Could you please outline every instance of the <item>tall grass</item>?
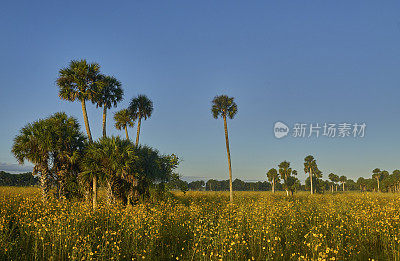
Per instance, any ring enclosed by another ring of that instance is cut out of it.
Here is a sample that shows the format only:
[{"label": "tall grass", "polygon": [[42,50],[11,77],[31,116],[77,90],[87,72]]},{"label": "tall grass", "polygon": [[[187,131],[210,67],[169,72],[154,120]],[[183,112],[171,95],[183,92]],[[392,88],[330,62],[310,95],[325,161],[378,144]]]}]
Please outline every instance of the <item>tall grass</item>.
[{"label": "tall grass", "polygon": [[82,202],[66,202],[50,201],[45,205],[41,202],[39,191],[35,188],[14,188],[2,187],[0,191],[0,260],[137,260],[141,259],[154,260],[323,260],[400,260],[400,196],[385,194],[367,194],[353,193],[310,196],[304,192],[288,198],[282,194],[273,194],[266,192],[235,192],[235,204],[229,205],[229,193],[219,192],[189,192],[185,194],[177,193],[161,201],[148,202],[127,208],[121,205],[108,206],[105,200],[100,200],[99,210],[93,213],[90,206]]}]

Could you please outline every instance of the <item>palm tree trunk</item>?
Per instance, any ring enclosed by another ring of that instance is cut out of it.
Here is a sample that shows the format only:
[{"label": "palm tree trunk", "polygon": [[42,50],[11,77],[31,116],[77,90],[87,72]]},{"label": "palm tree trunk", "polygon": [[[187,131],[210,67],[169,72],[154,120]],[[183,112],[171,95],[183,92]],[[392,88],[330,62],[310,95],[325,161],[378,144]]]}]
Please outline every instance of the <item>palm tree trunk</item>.
[{"label": "palm tree trunk", "polygon": [[106,119],[107,109],[105,105],[103,105],[103,138],[107,137],[106,136]]},{"label": "palm tree trunk", "polygon": [[[92,138],[90,129],[89,122],[87,114],[85,101],[83,98],[81,101],[83,114],[85,125],[88,137],[90,143],[92,142]],[[95,175],[93,178],[93,185],[95,185],[96,183],[96,186],[93,186],[93,209],[95,209],[97,208],[97,181]]]},{"label": "palm tree trunk", "polygon": [[138,120],[137,133],[136,142],[136,146],[138,146],[139,140],[140,131],[141,121],[141,116],[139,116]]},{"label": "palm tree trunk", "polygon": [[272,188],[272,192],[275,193],[275,178],[273,178],[272,183],[273,181]]},{"label": "palm tree trunk", "polygon": [[345,190],[345,183],[343,183],[343,193]]},{"label": "palm tree trunk", "polygon": [[89,141],[90,142],[92,142],[92,138],[89,124],[86,108],[85,100],[83,98],[81,101],[83,114],[85,125],[85,126],[87,133]]},{"label": "palm tree trunk", "polygon": [[229,142],[228,133],[227,124],[226,115],[224,115],[224,122],[225,136],[227,152],[229,168],[229,176],[230,194],[230,203],[233,203],[233,191],[232,176],[231,159],[230,155]]},{"label": "palm tree trunk", "polygon": [[380,188],[379,179],[377,177],[377,180],[378,190],[376,191],[380,192]]},{"label": "palm tree trunk", "polygon": [[125,129],[126,139],[129,140],[129,138],[127,129],[127,125],[125,125]]},{"label": "palm tree trunk", "polygon": [[310,174],[310,178],[311,190],[311,194],[313,194],[313,183],[312,176],[312,172],[311,167],[309,172]]},{"label": "palm tree trunk", "polygon": [[97,207],[97,177],[95,176],[93,176],[93,209],[95,210]]},{"label": "palm tree trunk", "polygon": [[48,177],[47,172],[44,167],[41,171],[40,181],[42,189],[42,198],[44,202],[46,202],[48,198],[48,194],[49,190],[48,185]]}]

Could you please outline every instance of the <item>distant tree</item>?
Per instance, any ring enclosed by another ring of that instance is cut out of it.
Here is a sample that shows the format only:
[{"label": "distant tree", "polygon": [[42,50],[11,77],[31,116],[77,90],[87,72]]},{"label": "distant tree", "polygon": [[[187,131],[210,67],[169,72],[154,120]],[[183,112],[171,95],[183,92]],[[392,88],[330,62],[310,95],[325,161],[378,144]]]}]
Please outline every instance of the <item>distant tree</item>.
[{"label": "distant tree", "polygon": [[32,186],[37,185],[39,180],[30,172],[18,174],[12,174],[2,171],[0,171],[0,186]]},{"label": "distant tree", "polygon": [[127,127],[133,127],[134,125],[135,118],[133,118],[129,111],[126,109],[124,109],[119,111],[114,114],[115,125],[116,129],[120,130],[123,128],[125,131],[127,141],[129,138]]},{"label": "distant tree", "polygon": [[[167,188],[170,189],[177,189],[181,191],[185,194],[188,190],[190,187],[188,183],[187,182],[182,180],[178,173],[173,173],[171,176],[171,177],[167,184]],[[203,182],[204,184],[204,181]]]},{"label": "distant tree", "polygon": [[284,183],[283,185],[286,192],[287,196],[289,196],[289,191],[292,191],[293,187],[296,183],[296,182],[293,178],[289,178],[294,174],[295,175],[297,175],[297,171],[291,169],[290,166],[290,162],[286,161],[282,161],[278,166],[278,169],[280,177],[283,181]]},{"label": "distant tree", "polygon": [[311,188],[310,190],[312,195],[314,192],[313,183],[313,179],[312,177],[314,176],[318,178],[321,178],[322,176],[322,172],[318,169],[316,161],[313,156],[309,155],[304,160],[304,170],[307,175],[308,172],[310,179],[311,184]]},{"label": "distant tree", "polygon": [[359,187],[360,191],[364,192],[366,189],[366,184],[367,186],[366,181],[366,179],[362,177],[360,177],[359,179],[358,177],[357,184]]},{"label": "distant tree", "polygon": [[268,180],[271,182],[272,182],[272,191],[274,194],[275,190],[275,186],[276,182],[279,182],[279,175],[276,169],[275,168],[271,168],[267,173]]},{"label": "distant tree", "polygon": [[333,173],[330,173],[328,176],[328,177],[331,181],[332,182],[331,189],[332,194],[334,190],[334,186],[338,180],[339,179],[338,176]]},{"label": "distant tree", "polygon": [[151,117],[153,110],[153,103],[147,96],[143,95],[138,95],[138,96],[132,99],[129,106],[129,110],[130,114],[134,116],[138,121],[137,129],[136,146],[139,144],[139,139],[141,124],[141,119],[147,120],[147,119]]},{"label": "distant tree", "polygon": [[227,122],[227,117],[233,119],[237,112],[237,106],[235,102],[233,97],[229,97],[225,95],[221,95],[219,96],[215,96],[212,102],[212,108],[211,110],[214,118],[217,119],[220,115],[224,121],[225,137],[227,153],[228,158],[229,170],[229,177],[230,197],[230,202],[233,203],[233,195],[232,174],[231,161],[229,145],[228,131]]},{"label": "distant tree", "polygon": [[340,183],[342,183],[343,189],[344,192],[345,190],[345,184],[347,180],[347,177],[342,175],[339,179]]},{"label": "distant tree", "polygon": [[375,168],[372,172],[373,172],[372,178],[376,179],[377,183],[377,191],[380,192],[380,181],[382,177],[382,172],[379,168]]},{"label": "distant tree", "polygon": [[100,81],[102,86],[101,90],[96,96],[94,100],[97,106],[103,108],[103,122],[102,126],[103,132],[103,137],[106,137],[106,127],[107,109],[110,109],[112,107],[116,107],[118,102],[122,101],[123,95],[123,89],[121,88],[121,84],[115,77],[102,75]]},{"label": "distant tree", "polygon": [[199,190],[203,189],[204,185],[205,187],[205,182],[202,180],[198,181],[193,181],[188,184],[188,188],[192,190]]}]

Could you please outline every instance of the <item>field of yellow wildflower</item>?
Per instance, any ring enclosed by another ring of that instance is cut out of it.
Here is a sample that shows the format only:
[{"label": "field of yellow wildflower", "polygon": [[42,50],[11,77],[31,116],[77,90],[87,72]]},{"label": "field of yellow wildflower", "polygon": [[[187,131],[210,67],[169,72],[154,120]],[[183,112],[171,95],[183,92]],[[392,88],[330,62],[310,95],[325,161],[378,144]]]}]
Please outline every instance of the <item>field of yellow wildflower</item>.
[{"label": "field of yellow wildflower", "polygon": [[120,205],[107,205],[105,200],[100,200],[100,206],[96,213],[92,211],[91,206],[81,202],[68,202],[50,201],[45,204],[41,202],[39,189],[35,188],[17,188],[1,187],[0,192],[0,260],[174,260],[385,260],[400,260],[400,197],[393,194],[365,194],[357,193],[314,195],[299,193],[287,198],[284,194],[264,192],[235,192],[235,204],[228,205],[229,194],[214,192],[189,192],[185,194],[177,193],[168,196],[165,200],[149,202],[126,208]]}]

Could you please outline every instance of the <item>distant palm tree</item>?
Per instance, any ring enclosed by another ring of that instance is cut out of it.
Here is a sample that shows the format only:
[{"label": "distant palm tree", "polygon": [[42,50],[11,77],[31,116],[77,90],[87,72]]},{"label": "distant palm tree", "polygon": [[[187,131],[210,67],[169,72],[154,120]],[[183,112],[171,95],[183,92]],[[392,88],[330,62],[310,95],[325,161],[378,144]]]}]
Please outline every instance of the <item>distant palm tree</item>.
[{"label": "distant palm tree", "polygon": [[318,178],[322,177],[322,173],[318,168],[316,162],[316,161],[313,156],[309,155],[304,160],[304,169],[305,173],[308,173],[310,178],[311,189],[310,190],[312,195],[314,193],[313,184],[313,176],[317,177]]},{"label": "distant palm tree", "polygon": [[341,176],[340,175],[339,180],[342,184],[343,188],[343,191],[345,191],[345,184],[347,180],[347,177],[345,176]]},{"label": "distant palm tree", "polygon": [[377,191],[380,192],[380,180],[382,177],[382,171],[378,168],[377,168],[373,170],[373,175],[371,176],[377,180]]},{"label": "distant palm tree", "polygon": [[[287,196],[289,196],[290,178],[294,171],[290,167],[290,162],[286,161],[282,161],[278,166],[278,168],[280,176],[284,183],[284,186]],[[298,172],[293,173],[296,175],[297,173]]]},{"label": "distant palm tree", "polygon": [[143,95],[138,95],[137,97],[132,99],[130,103],[129,110],[132,115],[135,116],[138,121],[137,130],[136,145],[138,145],[139,141],[140,130],[141,124],[141,120],[142,118],[146,120],[151,117],[153,110],[153,103],[147,96]]},{"label": "distant palm tree", "polygon": [[118,130],[122,130],[120,129],[124,128],[126,136],[126,139],[129,140],[129,138],[127,129],[128,125],[129,127],[133,127],[134,125],[135,118],[133,118],[129,111],[126,109],[124,109],[119,111],[114,114],[115,126]]},{"label": "distant palm tree", "polygon": [[[92,142],[92,137],[89,124],[86,107],[86,101],[89,100],[95,102],[96,97],[100,94],[102,85],[100,71],[100,66],[96,63],[88,64],[86,60],[72,60],[67,68],[64,68],[59,71],[59,78],[56,80],[59,87],[59,98],[69,101],[74,101],[79,100],[81,103],[84,120],[89,142]],[[93,189],[96,190],[97,184],[96,176],[93,176]],[[93,197],[97,197],[97,193],[93,193]],[[93,203],[97,203],[97,199],[93,199]],[[93,210],[98,206],[93,204]]]},{"label": "distant palm tree", "polygon": [[211,110],[214,118],[217,119],[219,115],[223,118],[224,122],[225,135],[227,154],[228,158],[229,170],[229,175],[230,181],[229,179],[230,187],[230,201],[232,204],[233,200],[233,195],[232,174],[231,161],[229,145],[228,131],[227,122],[227,116],[231,119],[233,119],[237,112],[237,106],[235,102],[233,97],[229,97],[225,95],[221,95],[219,96],[215,96],[212,102],[212,108]]},{"label": "distant palm tree", "polygon": [[272,191],[274,194],[275,190],[275,186],[277,181],[279,181],[279,175],[276,169],[274,168],[270,169],[267,173],[267,176],[269,181],[272,182]]},{"label": "distant palm tree", "polygon": [[331,181],[332,182],[331,189],[332,194],[334,190],[334,185],[335,185],[337,181],[335,180],[339,179],[336,177],[338,176],[333,173],[330,173],[328,176],[328,177]]},{"label": "distant palm tree", "polygon": [[106,137],[106,121],[107,109],[110,109],[112,107],[116,107],[118,102],[120,102],[123,98],[123,89],[121,88],[121,84],[115,77],[109,76],[102,76],[102,87],[101,91],[97,97],[96,98],[96,103],[97,107],[103,107],[103,137]]}]

